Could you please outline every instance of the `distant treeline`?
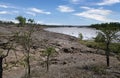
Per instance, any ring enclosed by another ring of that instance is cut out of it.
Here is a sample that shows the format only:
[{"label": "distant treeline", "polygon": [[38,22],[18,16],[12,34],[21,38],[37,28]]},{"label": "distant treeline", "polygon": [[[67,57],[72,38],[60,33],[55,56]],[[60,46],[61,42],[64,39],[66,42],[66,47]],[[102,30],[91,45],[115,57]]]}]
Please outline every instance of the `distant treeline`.
[{"label": "distant treeline", "polygon": [[[46,27],[90,27],[87,25],[52,25],[40,24],[34,22],[34,24],[33,25]],[[14,25],[17,24],[11,21],[4,21],[0,20],[0,25]],[[25,23],[25,25],[30,25],[30,23]]]},{"label": "distant treeline", "polygon": [[106,23],[96,24],[92,24],[90,27],[98,29],[101,28],[109,28],[107,27],[112,28],[116,28],[120,29],[120,23],[116,22],[112,22],[110,23]]},{"label": "distant treeline", "polygon": [[[17,25],[17,24],[11,21],[4,21],[0,20],[0,25]],[[37,25],[41,26],[45,26],[41,24],[34,23],[33,25],[39,26]],[[30,23],[26,23],[25,25],[30,25]]]},{"label": "distant treeline", "polygon": [[16,24],[14,22],[10,21],[4,21],[0,20],[0,24]]}]

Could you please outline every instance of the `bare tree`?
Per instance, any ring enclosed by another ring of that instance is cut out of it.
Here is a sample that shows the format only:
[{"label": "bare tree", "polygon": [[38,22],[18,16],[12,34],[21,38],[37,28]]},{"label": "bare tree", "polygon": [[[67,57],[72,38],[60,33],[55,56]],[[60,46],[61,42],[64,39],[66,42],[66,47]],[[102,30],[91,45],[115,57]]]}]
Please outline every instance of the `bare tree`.
[{"label": "bare tree", "polygon": [[3,63],[3,59],[5,59],[9,54],[10,50],[12,50],[13,46],[13,41],[10,40],[10,37],[8,41],[9,42],[5,43],[7,44],[2,46],[6,46],[7,52],[5,54],[5,52],[1,50],[0,53],[0,78],[3,78],[3,66],[2,68]]},{"label": "bare tree", "polygon": [[30,29],[25,31],[26,32],[17,32],[15,37],[18,44],[22,46],[24,50],[24,54],[26,58],[25,62],[26,60],[26,71],[27,69],[26,74],[26,78],[30,78],[31,76],[30,77],[31,72],[30,61],[30,51],[32,44],[32,33],[34,32],[34,28],[32,26]]}]

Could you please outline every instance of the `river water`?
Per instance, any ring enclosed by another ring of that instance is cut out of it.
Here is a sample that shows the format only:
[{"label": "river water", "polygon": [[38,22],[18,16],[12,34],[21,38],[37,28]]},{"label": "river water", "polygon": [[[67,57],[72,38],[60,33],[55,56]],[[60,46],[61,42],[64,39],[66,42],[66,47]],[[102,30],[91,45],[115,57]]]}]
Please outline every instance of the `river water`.
[{"label": "river water", "polygon": [[53,32],[65,34],[70,35],[75,37],[79,37],[79,35],[81,32],[83,36],[83,40],[90,40],[97,36],[97,32],[99,31],[93,28],[81,27],[52,27],[50,28],[46,28],[45,30]]}]

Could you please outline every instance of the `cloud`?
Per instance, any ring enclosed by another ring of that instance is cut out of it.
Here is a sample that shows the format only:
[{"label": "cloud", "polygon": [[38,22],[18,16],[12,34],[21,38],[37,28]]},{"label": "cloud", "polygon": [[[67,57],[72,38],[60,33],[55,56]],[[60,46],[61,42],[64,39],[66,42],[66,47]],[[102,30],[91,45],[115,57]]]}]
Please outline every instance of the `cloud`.
[{"label": "cloud", "polygon": [[28,12],[30,11],[27,12],[25,13],[33,16],[36,16],[36,14],[32,12]]},{"label": "cloud", "polygon": [[16,10],[12,11],[12,13],[14,13],[18,14],[20,12]]},{"label": "cloud", "polygon": [[0,4],[0,8],[15,8],[17,7],[7,5],[5,4]]},{"label": "cloud", "polygon": [[92,8],[84,6],[80,7],[80,8],[88,10],[92,9]]},{"label": "cloud", "polygon": [[78,3],[82,0],[68,0],[72,3],[75,4],[80,4]]},{"label": "cloud", "polygon": [[11,14],[7,11],[0,11],[0,15],[3,14]]},{"label": "cloud", "polygon": [[113,4],[120,3],[120,0],[102,0],[104,1],[96,4],[99,5],[112,5]]},{"label": "cloud", "polygon": [[8,8],[8,6],[6,5],[0,4],[0,7],[3,8]]},{"label": "cloud", "polygon": [[75,3],[79,1],[80,0],[69,0],[74,3]]},{"label": "cloud", "polygon": [[34,8],[29,8],[29,11],[31,11],[35,13],[43,14],[47,14],[47,15],[51,14],[51,12],[47,12],[40,9]]},{"label": "cloud", "polygon": [[73,15],[82,17],[95,20],[105,22],[110,22],[115,21],[117,20],[109,19],[107,16],[111,14],[113,12],[110,10],[108,10],[100,8],[97,9],[88,7],[80,7],[82,8],[86,10],[86,11],[80,13],[76,13]]},{"label": "cloud", "polygon": [[8,11],[0,11],[0,15],[4,15],[9,14],[11,15],[20,13],[18,12],[20,11],[14,11],[14,10],[10,12]]},{"label": "cloud", "polygon": [[64,5],[59,5],[61,6],[58,6],[57,10],[59,10],[61,12],[71,12],[75,11],[75,10],[69,7]]}]

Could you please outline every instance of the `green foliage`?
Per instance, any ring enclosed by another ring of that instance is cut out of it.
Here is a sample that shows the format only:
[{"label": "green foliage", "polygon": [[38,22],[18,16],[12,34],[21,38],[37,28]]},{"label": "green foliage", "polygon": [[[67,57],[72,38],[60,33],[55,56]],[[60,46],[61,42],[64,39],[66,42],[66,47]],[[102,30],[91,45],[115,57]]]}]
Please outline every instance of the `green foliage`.
[{"label": "green foliage", "polygon": [[45,52],[44,52],[47,57],[46,63],[47,69],[47,73],[49,70],[49,60],[51,55],[55,52],[55,48],[51,47],[47,47],[49,48],[46,48]]},{"label": "green foliage", "polygon": [[16,32],[14,36],[17,43],[21,45],[22,45],[25,50],[28,50],[28,47],[29,49],[32,44],[32,40],[31,36],[32,32],[27,31],[25,32]]},{"label": "green foliage", "polygon": [[97,29],[109,27],[110,29],[114,29],[112,28],[116,29],[116,28],[120,30],[120,23],[116,22],[110,22],[112,23],[107,23],[97,24],[93,24],[90,26]]},{"label": "green foliage", "polygon": [[51,47],[50,47],[46,48],[46,49],[44,53],[45,53],[45,55],[49,56],[53,54],[55,52],[55,48]]},{"label": "green foliage", "polygon": [[10,21],[4,21],[0,20],[0,24],[8,25],[13,24],[11,25],[16,24],[14,22]]},{"label": "green foliage", "polygon": [[17,16],[15,19],[19,21],[18,27],[19,26],[24,26],[26,23],[26,18],[22,16]]},{"label": "green foliage", "polygon": [[[80,43],[85,45],[91,48],[101,49],[105,50],[106,48],[105,43],[101,42],[98,43],[98,42],[91,41],[83,40],[81,41],[80,42]],[[116,54],[119,54],[120,52],[120,43],[111,43],[110,46],[110,51]]]},{"label": "green foliage", "polygon": [[45,55],[50,56],[54,53],[55,53],[55,48],[51,47],[47,47],[49,48],[46,48],[45,53],[44,51]]},{"label": "green foliage", "polygon": [[82,40],[83,40],[83,36],[81,32],[79,35],[79,39]]},{"label": "green foliage", "polygon": [[15,33],[15,36],[14,37],[16,38],[16,42],[22,46],[25,52],[24,53],[26,65],[26,70],[27,68],[26,74],[26,78],[30,78],[31,71],[30,60],[30,49],[32,45],[32,37],[31,37],[33,32],[34,32],[33,28],[25,32],[19,32]]},{"label": "green foliage", "polygon": [[32,24],[34,23],[34,19],[28,19],[28,21],[31,25]]},{"label": "green foliage", "polygon": [[95,42],[105,42],[105,38],[103,34],[100,32],[99,32],[97,36],[95,38]]},{"label": "green foliage", "polygon": [[92,41],[86,40],[82,40],[84,41],[80,41],[80,43],[86,45],[88,47],[92,48],[101,49],[105,50],[105,46],[104,43],[99,42],[99,43]]},{"label": "green foliage", "polygon": [[83,68],[87,70],[92,71],[96,74],[103,75],[103,74],[107,74],[106,67],[107,66],[101,65],[96,65],[92,64],[94,65],[85,65]]},{"label": "green foliage", "polygon": [[[110,51],[111,47],[110,49],[110,44],[111,44],[113,40],[117,40],[118,39],[120,35],[119,35],[116,33],[120,31],[120,27],[119,24],[115,23],[101,23],[103,24],[98,24],[94,25],[99,31],[100,29],[102,33],[100,35],[102,35],[100,39],[100,40],[104,39],[102,40],[105,40],[106,49],[105,47],[106,52],[105,55],[106,53],[106,58],[107,66],[109,66],[109,61]],[[98,37],[98,39],[95,40],[98,40],[99,43],[99,38],[101,36],[98,35],[97,39]],[[102,38],[103,39],[101,39],[101,38]]]}]

